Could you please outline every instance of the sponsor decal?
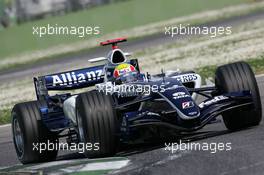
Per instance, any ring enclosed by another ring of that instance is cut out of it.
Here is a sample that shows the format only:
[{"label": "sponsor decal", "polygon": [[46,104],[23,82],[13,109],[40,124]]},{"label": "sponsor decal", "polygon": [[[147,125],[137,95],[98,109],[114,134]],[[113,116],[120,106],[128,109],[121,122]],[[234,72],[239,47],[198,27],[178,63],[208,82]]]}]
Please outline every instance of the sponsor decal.
[{"label": "sponsor decal", "polygon": [[161,116],[157,113],[151,112],[147,112],[147,115],[153,116],[157,116],[159,117]]},{"label": "sponsor decal", "polygon": [[100,70],[91,71],[83,73],[76,74],[75,72],[61,73],[63,74],[54,75],[52,76],[53,82],[53,86],[57,86],[70,85],[74,84],[83,83],[88,81],[98,80],[102,78],[102,76],[103,70],[99,69]]},{"label": "sponsor decal", "polygon": [[204,108],[205,106],[209,106],[210,105],[218,102],[224,100],[228,99],[228,97],[221,95],[222,96],[217,96],[212,99],[208,101],[203,102],[200,104],[199,105],[200,108]]},{"label": "sponsor decal", "polygon": [[190,108],[194,106],[194,103],[191,101],[186,101],[188,102],[183,102],[182,105],[182,109],[186,109]]},{"label": "sponsor decal", "polygon": [[177,100],[178,99],[188,97],[190,97],[190,95],[189,95],[184,92],[178,92],[171,94],[173,95],[173,99]]},{"label": "sponsor decal", "polygon": [[180,75],[175,77],[176,79],[182,83],[191,82],[196,81],[198,78],[196,74],[187,74],[185,75]]},{"label": "sponsor decal", "polygon": [[190,116],[197,115],[199,113],[196,111],[192,112],[189,112],[188,115]]}]

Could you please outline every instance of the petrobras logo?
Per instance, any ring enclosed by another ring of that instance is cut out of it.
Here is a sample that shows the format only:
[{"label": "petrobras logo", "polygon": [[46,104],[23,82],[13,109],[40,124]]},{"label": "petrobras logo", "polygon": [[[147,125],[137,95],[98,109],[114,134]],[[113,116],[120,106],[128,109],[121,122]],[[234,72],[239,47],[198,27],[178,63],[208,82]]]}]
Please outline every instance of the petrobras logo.
[{"label": "petrobras logo", "polygon": [[181,98],[190,97],[190,95],[189,95],[184,92],[177,92],[172,94],[174,100],[175,99],[176,100]]},{"label": "petrobras logo", "polygon": [[53,82],[53,86],[63,86],[75,84],[87,82],[101,79],[103,76],[103,70],[99,69],[98,70],[81,73],[72,72],[64,73],[56,75],[53,75],[52,78]]},{"label": "petrobras logo", "polygon": [[186,101],[188,102],[183,102],[182,105],[182,109],[187,109],[193,107],[194,107],[194,103],[191,101]]}]

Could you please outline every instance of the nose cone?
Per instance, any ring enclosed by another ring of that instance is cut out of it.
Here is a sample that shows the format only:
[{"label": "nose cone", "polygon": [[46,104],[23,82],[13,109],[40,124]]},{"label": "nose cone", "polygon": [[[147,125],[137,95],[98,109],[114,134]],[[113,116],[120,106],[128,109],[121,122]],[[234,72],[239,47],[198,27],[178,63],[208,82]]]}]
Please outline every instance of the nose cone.
[{"label": "nose cone", "polygon": [[159,92],[160,95],[165,98],[168,103],[176,110],[179,116],[180,117],[185,120],[188,120],[196,118],[200,116],[200,110],[196,103],[194,101],[189,93],[184,87],[180,86],[178,88],[172,89],[167,89],[167,90],[163,92]]}]

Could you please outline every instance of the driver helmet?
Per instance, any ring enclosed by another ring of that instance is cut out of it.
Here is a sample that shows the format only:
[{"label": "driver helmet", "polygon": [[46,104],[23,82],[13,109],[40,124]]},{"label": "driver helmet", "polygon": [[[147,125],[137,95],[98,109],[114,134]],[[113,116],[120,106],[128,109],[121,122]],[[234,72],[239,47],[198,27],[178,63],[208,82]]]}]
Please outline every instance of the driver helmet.
[{"label": "driver helmet", "polygon": [[114,70],[113,75],[116,81],[116,82],[121,83],[128,83],[133,82],[138,80],[139,74],[135,67],[132,65],[127,63],[124,63],[117,65]]}]

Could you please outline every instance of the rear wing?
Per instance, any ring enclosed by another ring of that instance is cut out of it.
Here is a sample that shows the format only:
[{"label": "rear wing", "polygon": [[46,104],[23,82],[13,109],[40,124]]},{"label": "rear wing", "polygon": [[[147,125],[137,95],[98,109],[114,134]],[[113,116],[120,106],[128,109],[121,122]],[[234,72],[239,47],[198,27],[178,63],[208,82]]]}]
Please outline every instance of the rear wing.
[{"label": "rear wing", "polygon": [[[57,90],[55,91],[72,90],[77,89],[94,86],[96,84],[104,82],[104,73],[105,65],[99,65],[101,66],[97,66],[81,69],[73,70],[65,72],[57,73],[38,77],[34,77],[34,83],[36,93],[38,100],[40,96],[48,96],[48,91]],[[137,59],[133,59],[129,61],[138,71],[139,69],[138,63]]]}]

